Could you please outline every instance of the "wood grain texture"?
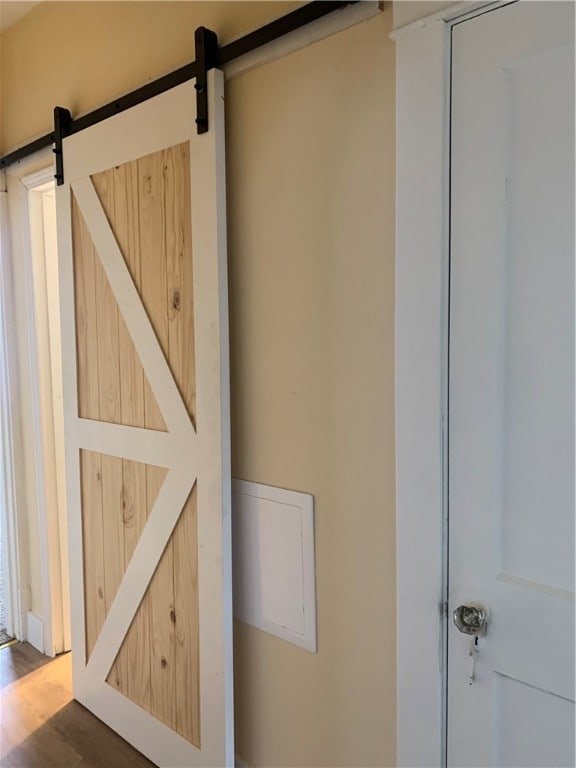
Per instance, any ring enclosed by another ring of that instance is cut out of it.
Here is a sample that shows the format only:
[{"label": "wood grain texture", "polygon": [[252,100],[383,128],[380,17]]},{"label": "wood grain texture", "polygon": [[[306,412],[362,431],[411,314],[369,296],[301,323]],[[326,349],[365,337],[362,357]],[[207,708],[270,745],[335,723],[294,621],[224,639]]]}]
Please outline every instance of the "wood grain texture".
[{"label": "wood grain texture", "polygon": [[169,148],[164,153],[164,204],[166,223],[166,246],[168,306],[168,357],[174,377],[190,416],[195,422],[195,370],[193,277],[190,184],[190,160],[187,144]]},{"label": "wood grain texture", "polygon": [[90,656],[106,617],[104,555],[104,541],[102,511],[102,476],[101,455],[86,451],[81,451],[80,457],[81,473],[83,545],[84,565],[85,626],[86,640],[86,660]]},{"label": "wood grain texture", "polygon": [[[189,146],[185,143],[92,176],[94,187],[192,420],[195,421],[194,297],[193,292]],[[200,743],[197,496],[194,488],[164,551],[107,678],[108,683],[199,747]],[[78,340],[79,415],[106,422],[166,431],[166,426],[133,343],[79,211],[73,216]],[[93,544],[84,550],[87,653],[91,652],[165,478],[167,470],[111,456],[82,451],[82,490],[85,539]]]},{"label": "wood grain texture", "polygon": [[[120,372],[118,386],[108,393],[113,401],[113,417],[101,419],[135,427],[146,427],[143,405],[143,392],[146,393],[148,411],[152,414],[156,429],[166,432],[166,426],[147,379],[142,364],[121,313],[114,302],[113,320],[102,317],[103,323],[98,325],[99,340],[104,342],[105,349],[99,350],[100,362],[104,363],[108,354],[114,367],[118,367]],[[134,282],[138,287],[141,283],[138,171],[138,160],[94,175],[92,182]],[[104,301],[108,301],[109,285],[103,270],[99,275],[98,270],[102,268],[96,255],[96,278],[102,292]],[[110,346],[106,342],[107,325],[114,324],[118,342],[112,339]],[[117,347],[119,354],[118,360],[114,354]],[[103,306],[97,303],[100,313]],[[120,411],[115,410],[119,403]]]},{"label": "wood grain texture", "polygon": [[77,354],[78,405],[80,418],[99,419],[98,374],[98,339],[95,282],[95,263],[98,258],[79,208],[73,196],[72,199],[72,224],[74,263]]},{"label": "wood grain texture", "polygon": [[[76,203],[73,198],[72,206],[77,334],[78,378],[78,399],[80,416],[100,420],[98,332],[96,272],[99,267],[98,259],[84,221]],[[83,531],[86,658],[90,656],[106,616],[104,537],[102,495],[102,460],[100,455],[82,450],[81,455],[82,520]]]},{"label": "wood grain texture", "polygon": [[[166,248],[166,221],[164,207],[164,192],[163,151],[138,160],[139,193],[140,197],[141,297],[164,354],[168,351],[167,271]],[[173,542],[169,540],[148,590],[150,614],[151,682],[151,710],[159,719],[168,724],[175,722],[175,698],[176,676],[174,652],[174,591]],[[157,494],[159,481],[154,468],[147,468],[147,495],[151,496]],[[156,412],[145,398],[145,426],[153,429],[158,427]]]},{"label": "wood grain texture", "polygon": [[[105,577],[105,590],[106,614],[110,609],[125,571],[124,544],[124,532],[122,502],[123,476],[122,459],[104,454],[100,457],[102,461],[102,507]],[[121,659],[117,659],[110,673],[110,679],[112,683],[118,690],[122,691],[126,690],[126,676]]]},{"label": "wood grain texture", "polygon": [[[150,603],[149,590],[147,590],[131,624],[107,679],[109,683],[122,692],[135,703],[151,712],[151,680]],[[148,470],[154,474],[157,490],[161,487],[168,471],[163,468],[153,467],[123,459],[123,472],[122,504],[124,524],[124,550],[126,565],[129,562],[151,509],[156,500],[156,496],[147,496],[146,474]]]},{"label": "wood grain texture", "polygon": [[[100,260],[95,260],[95,277],[98,342],[98,380],[100,421],[121,424],[119,316],[117,304]],[[122,460],[108,455],[102,455],[102,505],[105,575],[105,591],[106,613],[110,609],[125,571],[123,514],[121,505],[123,477],[122,472]],[[112,169],[96,175],[93,180],[96,191],[104,207],[114,204],[114,178]],[[109,677],[112,684],[122,692],[126,686],[125,674],[122,657],[115,661]]]},{"label": "wood grain texture", "polygon": [[199,667],[198,582],[197,529],[197,494],[195,486],[184,508],[173,535],[174,541],[174,572],[175,594],[175,665],[177,672],[176,707],[176,716],[175,729],[183,736],[200,748]]},{"label": "wood grain texture", "polygon": [[[99,258],[96,258],[94,272],[96,300],[97,330],[99,410],[99,420],[117,424],[121,422],[120,401],[120,364],[118,331],[118,306]],[[107,171],[96,176],[93,180],[96,190],[101,201],[113,198],[113,186],[112,171]]]},{"label": "wood grain texture", "polygon": [[[195,395],[194,318],[190,184],[190,159],[187,145],[181,145],[164,151],[164,205],[166,221],[166,246],[168,301],[168,356],[174,377],[192,420],[195,421]],[[195,487],[183,510],[173,535],[175,638],[175,666],[177,677],[175,712],[176,718],[174,726],[179,733],[200,748],[199,677],[199,648],[197,562],[197,496]]]},{"label": "wood grain texture", "polygon": [[[135,285],[141,284],[139,218],[139,192],[137,163],[133,162],[114,168],[114,211],[109,220]],[[146,594],[130,628],[118,655],[117,663],[125,672],[125,694],[133,701],[146,709],[150,708],[150,623],[149,598]],[[145,427],[145,398],[154,403],[154,398],[132,341],[122,319],[119,329],[121,405],[122,424]],[[122,494],[124,533],[124,558],[128,564],[148,518],[154,499],[147,500],[146,469],[143,464],[123,460],[123,489]],[[166,429],[161,414],[157,422],[164,431]]]},{"label": "wood grain texture", "polygon": [[0,765],[6,768],[44,768],[59,766],[69,768],[154,768],[152,763],[73,699],[71,681],[71,657],[69,653],[50,660],[26,643],[19,643],[0,651],[0,712]]},{"label": "wood grain texture", "polygon": [[[165,424],[122,316],[116,305],[102,268],[96,261],[96,304],[98,316],[100,419],[135,426],[151,426],[165,432]],[[150,468],[151,483],[147,481],[147,470],[143,465],[125,460],[119,464],[109,457],[103,457],[104,492],[103,513],[105,542],[109,542],[106,557],[106,606],[111,605],[123,575],[144,527],[150,511],[165,477],[164,470]],[[94,186],[135,284],[141,284],[138,163],[134,162],[93,175]],[[147,608],[139,612],[106,680],[146,709],[150,706],[151,687],[150,598],[147,594],[143,601]]]},{"label": "wood grain texture", "polygon": [[[142,601],[117,656],[126,667],[127,682],[125,693],[131,700],[149,711],[151,704],[151,659],[150,636],[150,615],[149,596],[147,591]],[[155,498],[151,498],[148,507],[145,465],[124,460],[124,471],[123,501],[125,533],[124,543],[126,563],[130,559],[143,529]],[[167,474],[165,469],[163,476],[158,478],[160,485]]]}]

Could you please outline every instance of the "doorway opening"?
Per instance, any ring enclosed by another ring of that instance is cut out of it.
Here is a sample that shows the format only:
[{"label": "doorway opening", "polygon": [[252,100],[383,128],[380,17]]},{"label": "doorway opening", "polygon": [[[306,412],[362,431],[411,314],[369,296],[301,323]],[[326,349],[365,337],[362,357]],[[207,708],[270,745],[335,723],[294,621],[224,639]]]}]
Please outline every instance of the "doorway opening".
[{"label": "doorway opening", "polygon": [[6,570],[7,621],[16,639],[29,641],[40,653],[53,656],[70,649],[70,633],[65,498],[62,378],[60,356],[60,327],[54,171],[51,166],[27,175],[22,170],[8,175],[9,218],[6,212],[5,225],[10,225],[10,242],[18,259],[3,259],[4,315],[8,320],[5,337],[5,351],[14,358],[9,380],[3,382],[7,404],[3,412],[12,415],[13,424],[1,423],[2,446],[10,449],[2,453],[4,491],[12,492],[12,503],[6,503],[3,518]]}]

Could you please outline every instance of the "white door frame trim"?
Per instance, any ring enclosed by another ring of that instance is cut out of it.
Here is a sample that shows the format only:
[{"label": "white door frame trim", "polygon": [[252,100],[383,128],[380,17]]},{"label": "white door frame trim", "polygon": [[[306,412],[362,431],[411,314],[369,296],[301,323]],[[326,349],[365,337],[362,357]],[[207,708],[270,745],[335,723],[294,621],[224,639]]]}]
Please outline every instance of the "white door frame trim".
[{"label": "white door frame trim", "polygon": [[447,591],[446,505],[447,469],[446,434],[447,416],[449,221],[449,157],[451,30],[453,23],[508,3],[504,2],[460,2],[444,10],[395,30],[391,35],[396,41],[396,131],[397,141],[395,334],[397,595],[397,766],[445,766],[445,686]]},{"label": "white door frame trim", "polygon": [[[45,285],[36,283],[44,269],[44,234],[40,225],[42,188],[54,179],[53,154],[46,149],[9,168],[6,173],[10,214],[11,254],[3,267],[6,271],[4,278],[13,281],[15,334],[8,342],[18,356],[19,385],[11,403],[12,415],[18,434],[13,438],[12,469],[16,479],[16,502],[11,515],[17,549],[18,568],[16,575],[20,626],[16,627],[18,639],[26,639],[50,657],[70,648],[67,560],[62,557],[62,516],[55,493],[55,466],[46,461],[46,455],[54,457],[53,435],[46,432],[47,418],[51,424],[52,414],[43,410],[53,399],[51,380],[40,377],[38,355],[43,341],[38,337],[36,313],[40,304],[46,309]],[[41,613],[32,613],[30,557],[39,557],[41,594],[35,596],[34,601],[41,606]],[[38,553],[30,551],[30,529],[38,531]],[[31,526],[31,515],[36,518]]]},{"label": "white door frame trim", "polygon": [[[43,652],[50,657],[70,649],[70,615],[67,562],[64,548],[66,540],[64,499],[58,494],[57,481],[55,429],[53,404],[54,400],[52,375],[48,373],[49,363],[46,358],[50,344],[49,331],[43,336],[39,326],[40,317],[35,317],[35,324],[28,329],[32,397],[31,406],[34,452],[34,478],[27,481],[35,483],[39,540],[39,559],[42,587]],[[45,225],[41,234],[37,231],[40,217],[45,216],[41,199],[42,190],[47,184],[54,183],[54,166],[51,158],[46,167],[24,176],[20,176],[22,219],[25,229],[23,234],[26,251],[25,265],[27,298],[37,314],[43,316],[48,313],[48,286],[46,280],[46,256]]]},{"label": "white door frame trim", "polygon": [[3,177],[0,194],[0,351],[2,358],[0,369],[0,423],[2,427],[0,434],[0,510],[4,550],[6,581],[4,592],[6,603],[6,631],[17,639],[23,638],[23,609],[20,586],[21,582],[21,546],[16,514],[18,494],[18,475],[13,458],[20,452],[20,425],[18,415],[18,369],[14,331],[14,311],[12,271],[11,242],[9,227],[8,198]]}]

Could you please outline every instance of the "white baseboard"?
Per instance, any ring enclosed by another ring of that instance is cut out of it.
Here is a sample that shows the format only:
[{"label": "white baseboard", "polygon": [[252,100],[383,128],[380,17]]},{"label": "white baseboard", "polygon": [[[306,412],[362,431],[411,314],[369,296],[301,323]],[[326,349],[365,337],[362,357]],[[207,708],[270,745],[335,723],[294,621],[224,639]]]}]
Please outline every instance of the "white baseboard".
[{"label": "white baseboard", "polygon": [[26,631],[25,640],[42,653],[44,653],[44,627],[43,620],[38,615],[31,611],[28,611],[26,615]]}]

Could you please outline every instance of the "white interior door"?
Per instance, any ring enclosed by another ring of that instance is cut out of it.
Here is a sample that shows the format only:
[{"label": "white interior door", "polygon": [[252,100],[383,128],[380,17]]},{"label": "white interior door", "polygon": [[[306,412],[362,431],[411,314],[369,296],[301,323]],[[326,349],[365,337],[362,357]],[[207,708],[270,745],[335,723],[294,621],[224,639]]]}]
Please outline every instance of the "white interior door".
[{"label": "white interior door", "polygon": [[196,135],[194,83],[187,83],[64,140],[64,185],[57,189],[67,493],[69,528],[74,696],[159,766],[233,766],[229,414],[224,168],[223,73],[209,73],[209,133]]},{"label": "white interior door", "polygon": [[[453,30],[451,234],[449,494],[449,585],[448,760],[450,766],[574,766],[574,77],[574,3],[520,1],[456,25]],[[472,637],[458,631],[451,620],[454,609],[474,602],[488,609],[487,630],[469,654]]]}]

